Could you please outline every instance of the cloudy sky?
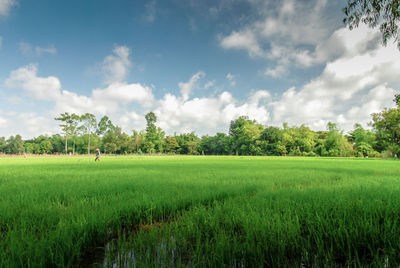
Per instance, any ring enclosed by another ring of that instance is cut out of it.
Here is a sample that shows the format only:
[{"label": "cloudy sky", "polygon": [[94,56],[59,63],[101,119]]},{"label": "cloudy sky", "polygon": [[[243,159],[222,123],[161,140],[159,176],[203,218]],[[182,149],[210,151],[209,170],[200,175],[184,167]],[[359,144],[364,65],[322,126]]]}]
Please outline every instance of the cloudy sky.
[{"label": "cloudy sky", "polygon": [[311,0],[217,0],[147,0],[143,1],[121,0],[75,0],[65,1],[43,0],[0,0],[0,137],[20,134],[25,138],[58,133],[59,128],[53,118],[62,112],[93,113],[99,118],[106,114],[127,133],[145,128],[144,114],[153,110],[159,119],[157,124],[169,134],[195,131],[197,135],[227,132],[230,120],[244,114],[265,125],[282,126],[283,121],[293,125],[304,124],[315,130],[324,130],[328,121],[338,123],[343,130],[351,130],[356,122],[368,125],[371,113],[393,106],[392,100],[400,85],[400,53],[393,43],[383,48],[379,31],[361,27],[352,31],[347,30],[342,23],[345,1]]}]

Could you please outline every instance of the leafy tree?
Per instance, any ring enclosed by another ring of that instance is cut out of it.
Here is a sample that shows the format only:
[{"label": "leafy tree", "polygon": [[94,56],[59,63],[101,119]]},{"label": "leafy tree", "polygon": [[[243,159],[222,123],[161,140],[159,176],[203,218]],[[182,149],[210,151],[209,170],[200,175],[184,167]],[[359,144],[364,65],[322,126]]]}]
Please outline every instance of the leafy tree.
[{"label": "leafy tree", "polygon": [[115,130],[115,127],[112,122],[109,118],[109,117],[105,115],[100,120],[97,126],[96,134],[101,136],[102,135],[106,132]]},{"label": "leafy tree", "polygon": [[116,151],[120,149],[120,147],[117,143],[117,136],[115,131],[107,131],[104,135],[102,141],[103,145],[103,149],[104,153],[108,152],[109,153],[116,153]]},{"label": "leafy tree", "polygon": [[175,137],[166,137],[165,140],[165,150],[166,152],[175,153],[179,149],[179,145]]},{"label": "leafy tree", "polygon": [[6,150],[5,148],[6,153],[11,154],[22,154],[24,151],[24,141],[23,141],[21,136],[17,134],[14,138],[14,136],[10,136],[8,140],[6,142]]},{"label": "leafy tree", "polygon": [[279,142],[282,138],[282,132],[279,128],[271,126],[264,128],[261,134],[260,139],[263,153],[267,155],[279,155],[278,151],[277,146]]},{"label": "leafy tree", "polygon": [[[396,154],[400,158],[400,107],[399,105],[395,108],[385,109],[381,112],[372,114],[372,120],[373,120],[371,124],[376,134],[377,144],[379,144],[378,149],[382,150],[386,150],[390,151],[393,155]],[[397,95],[395,100],[397,102]]]},{"label": "leafy tree", "polygon": [[229,154],[230,150],[230,137],[228,136],[224,133],[217,133],[216,136],[203,136],[200,143],[200,147],[199,149],[208,155],[224,155]]},{"label": "leafy tree", "polygon": [[347,0],[347,6],[343,10],[345,17],[342,21],[351,29],[358,27],[360,22],[365,24],[372,28],[379,26],[380,32],[381,30],[383,44],[386,45],[388,40],[392,38],[396,41],[400,50],[399,20],[400,21],[400,0]]},{"label": "leafy tree", "polygon": [[141,152],[141,148],[143,145],[145,140],[146,134],[146,132],[142,131],[139,132],[135,130],[133,130],[133,137],[132,135],[133,143],[133,151],[135,151],[137,153]]},{"label": "leafy tree", "polygon": [[53,146],[50,140],[48,139],[43,140],[40,144],[40,151],[39,153],[43,154],[47,154],[52,152],[53,148]]},{"label": "leafy tree", "polygon": [[75,146],[76,136],[78,132],[78,127],[79,123],[81,120],[80,116],[74,113],[73,112],[70,116],[69,125],[69,132],[70,136],[73,138],[73,146],[72,153],[75,154]]},{"label": "leafy tree", "polygon": [[88,142],[87,149],[87,153],[90,154],[90,142],[91,134],[93,134],[96,129],[97,125],[97,123],[96,119],[94,115],[90,113],[86,113],[82,115],[81,115],[80,119],[82,123],[82,124],[79,128],[80,131],[85,134],[88,135]]},{"label": "leafy tree", "polygon": [[165,132],[160,128],[155,125],[157,119],[156,115],[152,112],[150,112],[145,115],[146,122],[147,121],[145,138],[143,146],[144,151],[149,153],[154,152],[163,152],[164,148],[164,142]]},{"label": "leafy tree", "polygon": [[194,153],[196,154],[200,140],[194,133],[185,133],[185,134],[178,135],[180,136],[175,135],[175,138],[180,148],[176,150],[180,154],[190,154]]},{"label": "leafy tree", "polygon": [[6,141],[5,137],[0,137],[0,153],[5,153],[7,144],[6,145]]},{"label": "leafy tree", "polygon": [[395,99],[393,101],[396,103],[397,107],[400,107],[400,94],[395,94]]},{"label": "leafy tree", "polygon": [[[50,140],[53,146],[52,153],[60,153],[64,150],[63,149],[64,144],[62,136],[58,134],[57,134],[50,136]],[[74,142],[74,149],[75,147],[75,140]]]},{"label": "leafy tree", "polygon": [[68,138],[71,134],[71,123],[72,125],[74,121],[72,118],[71,114],[70,114],[67,112],[60,114],[60,116],[53,119],[63,122],[62,123],[58,125],[60,126],[63,132],[65,139],[65,154],[69,153],[68,152]]},{"label": "leafy tree", "polygon": [[376,153],[374,149],[376,143],[376,139],[375,135],[372,131],[364,129],[361,125],[361,124],[356,123],[354,127],[356,128],[353,131],[348,134],[350,134],[349,138],[354,144],[354,146],[360,156],[376,155]]},{"label": "leafy tree", "polygon": [[235,120],[232,120],[230,124],[229,133],[232,138],[232,143],[233,149],[237,154],[244,155],[252,155],[260,153],[260,148],[256,145],[256,141],[260,138],[263,127],[254,120],[250,120],[247,116],[241,116]]},{"label": "leafy tree", "polygon": [[327,152],[328,157],[329,156],[351,156],[353,153],[353,147],[347,140],[343,135],[343,133],[335,123],[329,122],[327,125],[328,133],[325,142],[324,146]]}]

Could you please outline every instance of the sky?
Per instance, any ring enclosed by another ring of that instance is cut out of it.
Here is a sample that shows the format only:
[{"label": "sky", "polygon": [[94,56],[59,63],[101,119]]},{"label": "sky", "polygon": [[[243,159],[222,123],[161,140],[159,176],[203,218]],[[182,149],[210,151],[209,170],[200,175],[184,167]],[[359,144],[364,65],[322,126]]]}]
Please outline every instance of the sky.
[{"label": "sky", "polygon": [[309,0],[144,0],[73,0],[65,1],[43,0],[0,0],[0,136],[21,135],[26,139],[44,134],[50,135],[62,132],[55,117],[64,112],[81,114],[92,113],[99,119],[106,114],[127,133],[145,128],[144,114],[152,111],[157,115],[157,125],[169,134],[195,132],[198,136],[228,131],[230,121],[244,115],[266,126],[281,126],[285,122],[292,126],[304,124],[314,130],[325,130],[328,122],[337,123],[345,132],[353,129],[355,123],[360,123],[366,128],[371,120],[371,114],[393,106],[394,94],[399,93],[400,53],[393,41],[382,47],[380,31],[362,25],[350,32],[343,23],[342,9],[347,1]]}]

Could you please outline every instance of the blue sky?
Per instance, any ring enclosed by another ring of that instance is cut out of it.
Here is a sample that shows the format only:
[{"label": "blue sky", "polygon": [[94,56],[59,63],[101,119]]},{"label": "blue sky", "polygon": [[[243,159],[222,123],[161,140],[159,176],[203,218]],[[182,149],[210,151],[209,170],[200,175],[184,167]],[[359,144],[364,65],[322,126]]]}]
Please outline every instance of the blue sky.
[{"label": "blue sky", "polygon": [[265,125],[281,126],[284,121],[292,125],[306,124],[315,130],[324,129],[328,121],[337,122],[343,129],[350,130],[356,121],[365,125],[370,119],[370,114],[392,105],[392,100],[398,86],[399,52],[393,44],[381,47],[379,31],[361,27],[351,32],[343,26],[341,8],[345,6],[345,1],[312,0],[308,1],[230,0],[209,1],[157,0],[136,1],[118,0],[54,1],[0,0],[0,136],[22,134],[24,138],[60,132],[53,118],[61,112],[93,113],[99,118],[106,114],[126,132],[145,128],[144,114],[153,110],[158,117],[158,125],[168,133],[193,131],[200,135],[227,131],[230,120],[244,114]]}]

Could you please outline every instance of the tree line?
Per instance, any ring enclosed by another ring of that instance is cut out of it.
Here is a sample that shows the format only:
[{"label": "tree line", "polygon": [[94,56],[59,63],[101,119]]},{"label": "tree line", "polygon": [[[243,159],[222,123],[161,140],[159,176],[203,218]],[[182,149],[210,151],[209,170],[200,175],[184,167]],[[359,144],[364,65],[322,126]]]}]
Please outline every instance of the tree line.
[{"label": "tree line", "polygon": [[309,156],[339,156],[346,157],[355,156],[359,157],[400,156],[400,95],[396,95],[394,100],[397,106],[396,108],[385,109],[381,112],[372,114],[371,130],[363,128],[360,124],[355,124],[354,129],[346,134],[334,123],[328,123],[326,131],[314,131],[305,125],[297,126],[290,126],[285,122],[282,127],[264,126],[246,116],[241,116],[230,122],[229,133],[218,133],[213,136],[206,135],[199,138],[195,133],[175,134],[168,137],[161,128],[156,126],[157,118],[152,111],[145,115],[146,123],[146,129],[141,131],[133,130],[131,134],[124,133],[119,126],[114,125],[108,116],[103,116],[98,122],[93,114],[88,113],[81,115],[66,113],[61,114],[54,119],[60,122],[61,133],[50,136],[41,136],[27,140],[23,140],[20,135],[0,138],[0,153],[7,154],[21,154],[25,153],[40,154],[90,154],[95,148],[99,148],[103,153],[115,154],[148,153],[224,155],[278,155]]}]

